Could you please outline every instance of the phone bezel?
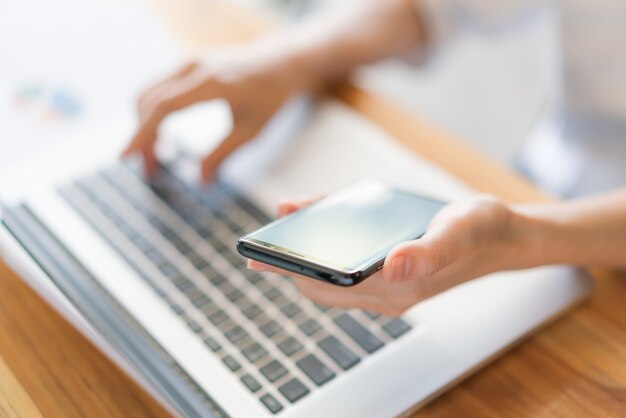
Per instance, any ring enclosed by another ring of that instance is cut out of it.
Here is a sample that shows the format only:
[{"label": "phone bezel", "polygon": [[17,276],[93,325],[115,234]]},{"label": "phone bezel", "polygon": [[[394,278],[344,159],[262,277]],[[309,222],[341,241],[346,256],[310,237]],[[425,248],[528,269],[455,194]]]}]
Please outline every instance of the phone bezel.
[{"label": "phone bezel", "polygon": [[239,239],[237,243],[237,249],[239,253],[245,257],[269,264],[286,270],[322,281],[341,286],[352,286],[359,283],[380,269],[384,263],[385,255],[353,270],[346,270],[334,268],[327,265],[316,263],[308,259],[292,253],[285,249],[276,249],[278,248],[253,239],[248,239],[244,237]]}]

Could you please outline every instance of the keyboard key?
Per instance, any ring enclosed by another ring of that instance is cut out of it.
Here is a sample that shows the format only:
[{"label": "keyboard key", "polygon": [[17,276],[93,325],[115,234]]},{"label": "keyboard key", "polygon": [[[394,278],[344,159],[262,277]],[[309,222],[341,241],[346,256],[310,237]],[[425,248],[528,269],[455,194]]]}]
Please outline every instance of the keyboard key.
[{"label": "keyboard key", "polygon": [[411,326],[406,322],[400,318],[395,318],[384,324],[382,328],[393,338],[396,339],[411,329]]},{"label": "keyboard key", "polygon": [[296,378],[294,378],[279,387],[279,391],[292,403],[294,403],[310,392],[303,383]]},{"label": "keyboard key", "polygon": [[200,227],[196,229],[196,233],[202,237],[202,238],[206,239],[212,235],[213,231],[210,229],[204,226],[200,226]]},{"label": "keyboard key", "polygon": [[120,225],[120,229],[123,234],[129,239],[132,241],[138,236],[139,236],[135,231],[135,230],[125,223],[124,225]]},{"label": "keyboard key", "polygon": [[360,358],[334,336],[329,336],[318,343],[319,347],[331,357],[342,369],[346,370],[352,367],[360,361]]},{"label": "keyboard key", "polygon": [[330,380],[335,377],[335,373],[328,367],[323,363],[313,354],[309,354],[297,362],[296,365],[318,386],[322,385]]},{"label": "keyboard key", "polygon": [[[246,259],[240,256],[231,256],[227,258],[232,266],[239,270],[241,270],[246,264]],[[219,252],[223,253],[226,251],[221,251]]]},{"label": "keyboard key", "polygon": [[260,327],[260,329],[263,333],[265,335],[269,338],[275,335],[280,332],[282,328],[275,320],[271,320],[265,324]]},{"label": "keyboard key", "polygon": [[264,279],[261,275],[256,273],[254,273],[247,275],[246,278],[250,283],[255,284],[259,284],[264,281]]},{"label": "keyboard key", "polygon": [[205,345],[207,345],[213,352],[217,352],[221,349],[221,345],[218,341],[213,338],[209,336],[207,336],[204,340]]},{"label": "keyboard key", "polygon": [[219,275],[219,273],[211,266],[209,265],[202,269],[202,273],[205,277],[210,278],[212,278]]},{"label": "keyboard key", "polygon": [[193,284],[192,282],[186,279],[183,280],[175,284],[178,289],[183,292],[190,288]]},{"label": "keyboard key", "polygon": [[237,325],[225,333],[225,336],[231,343],[235,344],[249,336],[248,335],[248,333],[244,329]]},{"label": "keyboard key", "polygon": [[247,374],[241,377],[241,379],[242,383],[253,393],[257,392],[261,387],[260,383],[252,376],[249,374]]},{"label": "keyboard key", "polygon": [[220,310],[219,310],[208,316],[209,321],[214,325],[218,325],[222,323],[228,319],[229,317],[224,311]]},{"label": "keyboard key", "polygon": [[276,288],[274,286],[263,293],[268,300],[273,301],[282,296],[283,296],[282,292]]},{"label": "keyboard key", "polygon": [[273,360],[264,366],[260,368],[260,372],[271,382],[274,382],[283,376],[287,374],[287,369],[280,363],[276,360]]},{"label": "keyboard key", "polygon": [[382,347],[384,343],[361,324],[356,321],[353,317],[346,313],[344,313],[334,319],[334,322],[343,330],[359,345],[367,352],[372,353]]},{"label": "keyboard key", "polygon": [[243,314],[249,319],[252,319],[259,315],[263,312],[260,307],[256,304],[253,304],[248,307],[242,310]]},{"label": "keyboard key", "polygon": [[242,349],[242,353],[252,364],[263,358],[267,354],[267,350],[262,346],[259,343],[255,342],[243,350]]},{"label": "keyboard key", "polygon": [[240,369],[241,368],[241,364],[233,357],[229,355],[227,355],[222,359],[223,361],[232,372],[236,371]]},{"label": "keyboard key", "polygon": [[236,302],[236,301],[244,296],[240,289],[235,289],[233,290],[227,294],[226,293],[226,298],[232,302]]},{"label": "keyboard key", "polygon": [[187,288],[184,292],[189,300],[192,300],[199,297],[203,295],[203,292],[200,291],[195,285],[196,284],[193,284]]},{"label": "keyboard key", "polygon": [[282,410],[284,408],[283,407],[273,396],[269,394],[264,394],[260,399],[263,404],[267,407],[270,412],[274,414]]},{"label": "keyboard key", "polygon": [[145,253],[145,254],[148,259],[155,265],[159,266],[166,262],[165,258],[157,251],[155,250],[150,250]]},{"label": "keyboard key", "polygon": [[167,293],[163,288],[154,286],[154,290],[156,294],[162,298],[166,296],[167,294]]},{"label": "keyboard key", "polygon": [[169,241],[178,235],[172,230],[173,229],[167,228],[167,230],[162,230],[161,232],[164,237]]},{"label": "keyboard key", "polygon": [[236,289],[235,288],[230,282],[226,281],[225,281],[218,286],[222,293],[227,294],[234,291]]},{"label": "keyboard key", "polygon": [[197,297],[193,299],[192,298],[192,303],[198,308],[200,308],[205,305],[209,303],[211,300],[204,294],[202,294]]},{"label": "keyboard key", "polygon": [[184,311],[177,303],[172,302],[170,305],[172,309],[177,315],[181,315]]},{"label": "keyboard key", "polygon": [[299,327],[302,331],[304,333],[308,336],[315,334],[319,329],[320,331],[321,327],[319,323],[315,320],[311,318],[299,324]]},{"label": "keyboard key", "polygon": [[202,327],[194,320],[190,319],[187,322],[188,326],[196,333],[200,333],[202,331]]},{"label": "keyboard key", "polygon": [[235,306],[236,305],[239,310],[242,310],[252,304],[252,303],[245,295],[235,301],[234,302]]},{"label": "keyboard key", "polygon": [[178,271],[174,265],[168,262],[160,267],[160,270],[162,274],[169,278],[177,277]]},{"label": "keyboard key", "polygon": [[179,237],[175,237],[170,241],[171,243],[178,251],[184,255],[192,251],[192,247],[190,246],[184,241],[180,238]]},{"label": "keyboard key", "polygon": [[234,321],[232,321],[229,317],[229,319],[225,321],[218,324],[218,328],[224,333],[225,333],[230,330],[236,325]]},{"label": "keyboard key", "polygon": [[228,247],[222,242],[218,240],[216,236],[210,236],[206,238],[208,238],[210,244],[217,253],[221,254],[228,253],[229,251]]},{"label": "keyboard key", "polygon": [[144,253],[149,251],[153,248],[150,242],[144,238],[140,236],[139,236],[133,241],[138,248]]},{"label": "keyboard key", "polygon": [[301,312],[302,312],[302,310],[299,306],[294,303],[290,303],[281,308],[281,312],[286,316],[289,318],[292,318]]},{"label": "keyboard key", "polygon": [[287,297],[282,294],[271,302],[279,308],[291,303],[291,302]]},{"label": "keyboard key", "polygon": [[297,340],[293,337],[289,337],[277,345],[279,348],[285,355],[290,356],[294,354],[303,348],[303,345]]},{"label": "keyboard key", "polygon": [[177,286],[181,283],[188,281],[188,280],[185,275],[179,273],[172,277],[171,278],[172,283]]},{"label": "keyboard key", "polygon": [[201,270],[208,266],[210,264],[204,259],[205,258],[194,252],[192,252],[186,256],[188,257],[188,258],[191,263],[199,270]]},{"label": "keyboard key", "polygon": [[221,275],[217,275],[215,276],[214,276],[209,279],[213,285],[218,286],[219,286],[226,281],[225,277]]},{"label": "keyboard key", "polygon": [[331,309],[329,306],[318,304],[316,302],[315,306],[322,312],[326,312]]},{"label": "keyboard key", "polygon": [[366,311],[364,311],[365,315],[369,318],[373,320],[379,319],[380,315],[374,312]]},{"label": "keyboard key", "polygon": [[253,318],[253,322],[258,326],[260,326],[267,323],[270,319],[264,312]]},{"label": "keyboard key", "polygon": [[215,303],[208,303],[210,304],[206,304],[200,309],[203,314],[207,317],[211,315],[216,312],[219,308],[218,307]]},{"label": "keyboard key", "polygon": [[155,225],[161,234],[162,235],[166,238],[171,237],[175,235],[175,233],[171,228],[160,221],[158,221]]}]

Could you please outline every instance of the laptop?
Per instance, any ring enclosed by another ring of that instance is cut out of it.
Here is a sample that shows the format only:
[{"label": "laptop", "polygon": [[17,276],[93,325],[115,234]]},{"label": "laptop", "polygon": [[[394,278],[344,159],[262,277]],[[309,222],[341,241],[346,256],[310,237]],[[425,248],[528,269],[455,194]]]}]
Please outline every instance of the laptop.
[{"label": "laptop", "polygon": [[[6,261],[75,326],[144,387],[174,415],[189,417],[390,417],[413,411],[484,365],[543,324],[561,314],[589,294],[592,282],[584,273],[564,265],[495,274],[466,283],[414,306],[401,317],[393,318],[354,309],[346,310],[318,305],[301,296],[289,278],[246,270],[246,262],[235,250],[236,239],[271,220],[279,199],[332,191],[362,177],[375,177],[402,188],[449,200],[473,194],[471,189],[439,168],[410,153],[377,128],[341,104],[330,101],[302,111],[285,111],[256,139],[227,161],[213,185],[198,186],[193,145],[175,145],[162,151],[166,161],[156,177],[146,181],[136,160],[118,161],[117,156],[128,135],[105,132],[102,137],[46,157],[1,178],[2,224],[0,231],[0,252]],[[228,122],[220,115],[202,117],[202,126],[218,128]]]}]

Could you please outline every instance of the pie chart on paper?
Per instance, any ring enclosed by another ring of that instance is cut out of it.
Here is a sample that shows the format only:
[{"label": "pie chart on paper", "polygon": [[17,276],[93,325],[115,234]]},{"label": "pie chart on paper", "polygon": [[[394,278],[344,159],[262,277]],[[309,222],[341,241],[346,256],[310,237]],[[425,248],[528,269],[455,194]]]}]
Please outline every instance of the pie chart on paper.
[{"label": "pie chart on paper", "polygon": [[83,107],[79,98],[71,91],[62,87],[42,83],[30,82],[18,85],[14,93],[14,103],[16,110],[26,113],[40,123],[48,124],[65,123],[77,119],[83,111]]}]

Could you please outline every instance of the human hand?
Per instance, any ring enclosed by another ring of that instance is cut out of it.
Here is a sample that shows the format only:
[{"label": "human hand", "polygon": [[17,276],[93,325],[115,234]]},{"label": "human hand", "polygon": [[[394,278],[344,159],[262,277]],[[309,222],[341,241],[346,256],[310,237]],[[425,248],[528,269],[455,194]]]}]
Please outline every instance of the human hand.
[{"label": "human hand", "polygon": [[146,174],[151,174],[157,167],[154,146],[158,138],[158,128],[165,117],[174,112],[199,102],[220,98],[226,100],[230,104],[233,120],[233,130],[201,163],[202,180],[209,181],[214,171],[229,154],[255,136],[272,116],[294,92],[303,87],[303,82],[298,77],[297,72],[290,71],[288,60],[284,60],[267,46],[261,47],[251,45],[230,50],[228,53],[212,57],[211,61],[190,63],[168,77],[149,88],[139,97],[137,105],[139,117],[139,125],[132,139],[123,154],[141,153],[143,157]]},{"label": "human hand", "polygon": [[[252,260],[248,260],[248,267],[254,270],[269,271],[293,277],[300,292],[316,303],[344,308],[357,308],[392,316],[399,315],[416,303],[466,281],[499,270],[523,267],[523,262],[520,249],[521,244],[517,226],[520,217],[506,204],[490,196],[479,196],[455,202],[442,209],[432,221],[427,232],[422,238],[399,244],[390,251],[381,270],[357,285],[350,287],[340,287],[307,277],[302,276]],[[279,216],[283,216],[308,205],[310,200],[296,203],[288,202],[279,204]]]}]

